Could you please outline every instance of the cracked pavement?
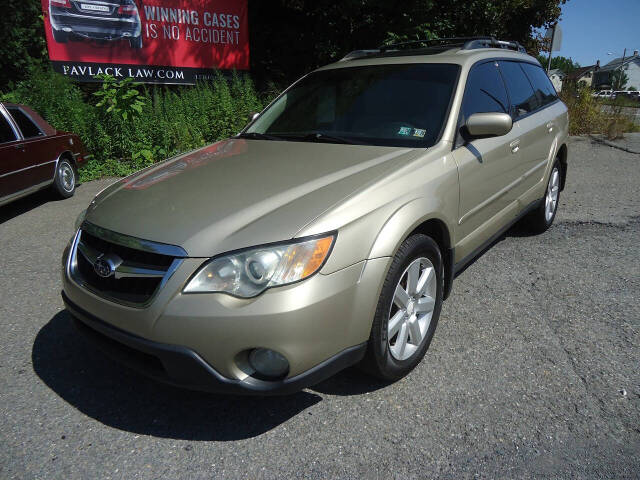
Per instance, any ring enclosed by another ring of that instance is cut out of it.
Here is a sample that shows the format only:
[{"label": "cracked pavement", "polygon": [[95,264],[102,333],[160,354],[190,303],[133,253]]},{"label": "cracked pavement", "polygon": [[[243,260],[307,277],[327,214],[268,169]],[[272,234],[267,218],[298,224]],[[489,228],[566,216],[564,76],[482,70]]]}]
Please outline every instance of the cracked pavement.
[{"label": "cracked pavement", "polygon": [[51,202],[45,192],[0,208],[0,266],[2,345],[0,349],[0,478],[193,478],[532,478],[640,478],[640,194],[640,156],[578,138],[570,140],[569,177],[553,228],[540,236],[529,236],[515,227],[457,279],[426,358],[411,375],[392,385],[381,385],[352,368],[296,396],[260,399],[217,396],[174,389],[133,374],[94,351],[72,328],[60,300],[59,259],[72,230],[75,217],[109,180],[82,184],[73,200]]}]

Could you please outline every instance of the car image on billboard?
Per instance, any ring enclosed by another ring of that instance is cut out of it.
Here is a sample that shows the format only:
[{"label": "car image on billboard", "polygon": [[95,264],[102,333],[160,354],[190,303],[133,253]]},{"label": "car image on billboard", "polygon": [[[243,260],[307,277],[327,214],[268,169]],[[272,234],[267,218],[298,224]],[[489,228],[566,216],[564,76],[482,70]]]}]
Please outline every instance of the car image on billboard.
[{"label": "car image on billboard", "polygon": [[49,0],[49,8],[51,29],[54,40],[59,43],[66,43],[71,35],[96,40],[108,41],[126,39],[131,48],[138,49],[142,48],[143,42],[141,31],[141,23],[138,8],[133,0],[112,0],[108,1],[86,0]]}]

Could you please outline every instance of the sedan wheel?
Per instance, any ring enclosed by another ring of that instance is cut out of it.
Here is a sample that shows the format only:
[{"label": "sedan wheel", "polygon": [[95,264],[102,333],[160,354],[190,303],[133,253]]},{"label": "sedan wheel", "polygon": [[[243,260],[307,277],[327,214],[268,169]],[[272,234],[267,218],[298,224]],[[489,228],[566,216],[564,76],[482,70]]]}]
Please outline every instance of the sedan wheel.
[{"label": "sedan wheel", "polygon": [[71,197],[74,194],[76,186],[76,172],[74,168],[67,159],[62,159],[58,162],[58,166],[57,168],[53,186],[55,191],[60,197],[65,198]]}]

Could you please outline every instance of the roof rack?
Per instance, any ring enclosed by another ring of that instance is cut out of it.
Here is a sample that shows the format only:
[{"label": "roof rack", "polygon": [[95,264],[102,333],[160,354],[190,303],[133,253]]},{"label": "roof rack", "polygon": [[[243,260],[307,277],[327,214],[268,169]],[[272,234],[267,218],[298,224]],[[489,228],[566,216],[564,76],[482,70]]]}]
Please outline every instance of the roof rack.
[{"label": "roof rack", "polygon": [[410,41],[381,46],[376,49],[357,50],[349,53],[340,60],[345,61],[372,56],[380,55],[393,52],[417,50],[416,48],[412,49],[407,49],[405,47],[424,46],[421,50],[444,50],[458,47],[462,50],[469,50],[485,48],[496,48],[507,49],[517,51],[522,53],[526,53],[525,49],[520,43],[513,41],[503,41],[491,36],[483,36],[479,37],[453,37],[434,39],[429,39]]}]

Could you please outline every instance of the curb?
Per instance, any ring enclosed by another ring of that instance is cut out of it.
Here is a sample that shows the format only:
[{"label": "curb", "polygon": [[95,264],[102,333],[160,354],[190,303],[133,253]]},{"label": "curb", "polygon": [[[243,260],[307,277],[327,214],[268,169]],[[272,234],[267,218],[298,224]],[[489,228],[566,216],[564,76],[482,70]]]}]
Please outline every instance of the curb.
[{"label": "curb", "polygon": [[595,142],[598,143],[618,149],[629,153],[636,154],[640,154],[640,151],[627,148],[614,143],[605,139],[601,139],[591,135],[588,136]]}]

